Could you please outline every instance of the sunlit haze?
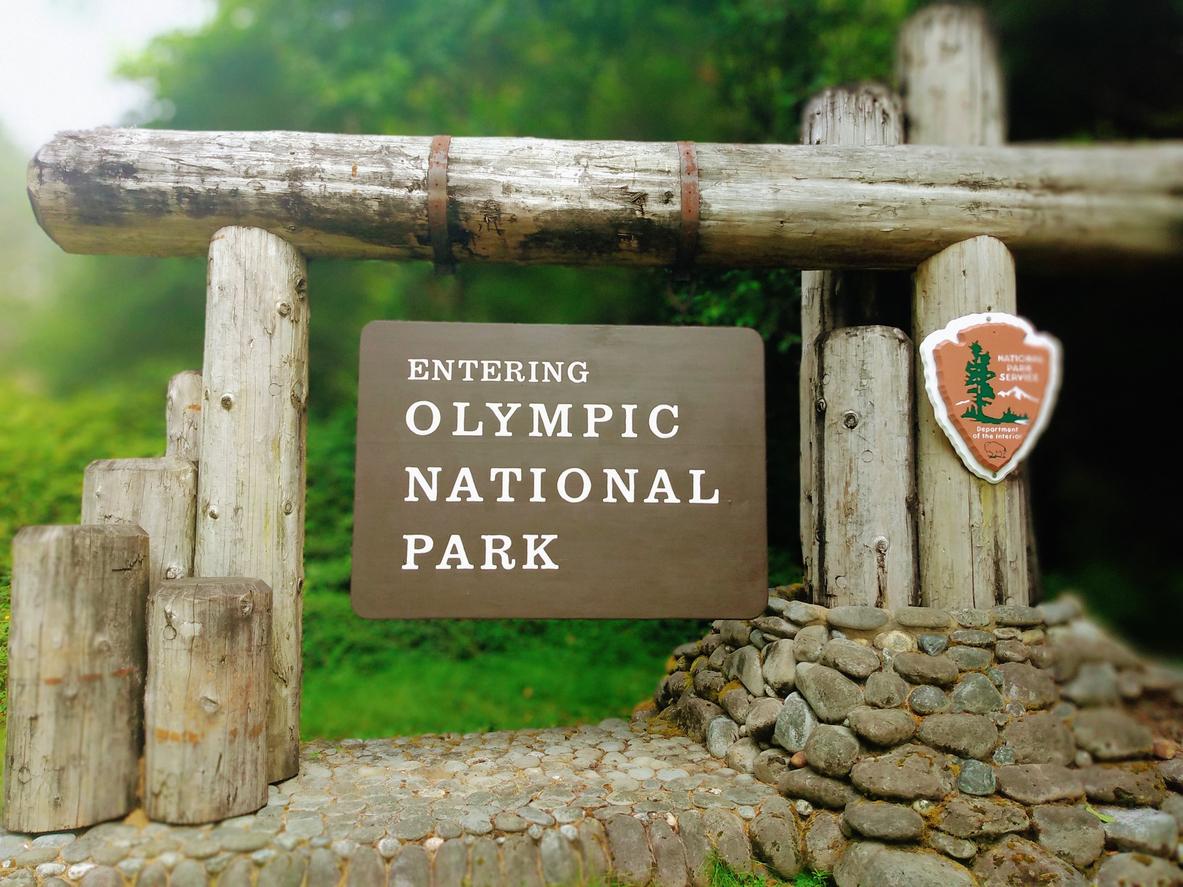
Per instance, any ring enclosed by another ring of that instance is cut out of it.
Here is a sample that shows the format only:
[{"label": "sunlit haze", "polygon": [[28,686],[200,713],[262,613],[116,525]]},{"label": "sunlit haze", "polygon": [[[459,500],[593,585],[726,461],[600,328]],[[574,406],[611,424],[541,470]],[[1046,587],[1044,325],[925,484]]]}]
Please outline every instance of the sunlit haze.
[{"label": "sunlit haze", "polygon": [[32,150],[59,130],[125,123],[128,113],[145,106],[149,97],[142,86],[118,80],[112,72],[122,58],[142,48],[154,35],[178,29],[192,29],[208,19],[214,9],[211,0],[5,0],[0,6],[0,130],[20,147]]}]

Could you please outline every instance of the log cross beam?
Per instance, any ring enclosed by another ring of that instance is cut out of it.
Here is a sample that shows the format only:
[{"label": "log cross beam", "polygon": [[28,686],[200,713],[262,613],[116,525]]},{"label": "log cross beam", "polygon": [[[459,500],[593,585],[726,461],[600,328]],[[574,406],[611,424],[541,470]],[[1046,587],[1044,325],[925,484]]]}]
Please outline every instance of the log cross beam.
[{"label": "log cross beam", "polygon": [[[815,268],[911,268],[952,244],[983,234],[999,239],[1021,260],[1043,268],[1183,263],[1183,141],[1126,146],[952,147],[916,146],[868,147],[696,144],[701,204],[696,264],[711,266],[781,266]],[[37,152],[28,169],[29,197],[42,228],[67,252],[170,256],[205,254],[213,232],[227,225],[258,227],[280,236],[309,257],[430,260],[433,254],[426,203],[431,138],[274,132],[190,132],[138,129],[98,129],[60,134]],[[675,264],[681,232],[680,154],[676,143],[541,140],[524,138],[455,138],[449,152],[447,234],[457,261],[664,266]]]}]

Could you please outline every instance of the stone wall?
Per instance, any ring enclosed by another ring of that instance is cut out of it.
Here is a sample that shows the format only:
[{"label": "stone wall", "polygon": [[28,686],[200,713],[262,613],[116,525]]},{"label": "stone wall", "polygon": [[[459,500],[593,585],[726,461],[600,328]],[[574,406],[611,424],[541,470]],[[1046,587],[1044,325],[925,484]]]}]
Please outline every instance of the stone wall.
[{"label": "stone wall", "polygon": [[649,731],[684,730],[738,773],[750,773],[793,801],[805,863],[834,872],[839,885],[930,884],[1018,884],[1183,885],[1183,871],[1176,867],[1183,810],[1183,759],[1175,742],[1133,717],[1132,707],[1154,697],[1167,707],[1183,705],[1180,675],[1144,662],[1084,617],[1074,599],[1062,599],[1037,607],[1000,606],[989,610],[965,609],[841,607],[829,609],[793,599],[794,587],[773,590],[765,613],[752,621],[719,620],[703,639],[677,647],[651,706],[637,712]]}]

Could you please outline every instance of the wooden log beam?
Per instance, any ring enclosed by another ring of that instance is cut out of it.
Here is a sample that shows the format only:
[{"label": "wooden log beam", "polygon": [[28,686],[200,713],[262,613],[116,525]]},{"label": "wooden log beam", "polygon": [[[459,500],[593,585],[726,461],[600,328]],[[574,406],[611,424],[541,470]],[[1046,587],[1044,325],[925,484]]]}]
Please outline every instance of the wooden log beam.
[{"label": "wooden log beam", "polygon": [[[864,147],[698,144],[702,206],[697,262],[702,265],[909,268],[956,242],[983,234],[995,236],[1024,260],[1046,264],[1183,263],[1183,143],[1132,146],[946,148],[926,146]],[[64,132],[39,150],[28,168],[29,195],[42,227],[68,252],[164,255],[203,255],[215,230],[228,225],[260,227],[282,237],[309,257],[431,259],[425,188],[430,138],[269,132],[194,132],[124,129]],[[679,154],[675,143],[585,142],[505,138],[455,138],[449,160],[449,238],[458,261],[662,266],[674,262],[680,230]]]},{"label": "wooden log beam", "polygon": [[210,241],[203,374],[206,395],[202,413],[195,575],[202,577],[247,576],[264,580],[272,590],[272,656],[268,722],[269,782],[289,778],[298,772],[305,486],[305,451],[309,312],[304,259],[291,245],[263,230],[231,227],[220,231]]},{"label": "wooden log beam", "polygon": [[7,742],[4,766],[4,828],[21,833],[75,829],[124,816],[135,807],[142,733],[142,695],[145,665],[145,610],[148,587],[149,536],[138,527],[120,524],[107,526],[45,526],[24,528],[13,539],[12,607],[9,652]]},{"label": "wooden log beam", "polygon": [[[823,522],[821,518],[826,468],[821,459],[821,441],[825,419],[818,368],[818,340],[834,329],[861,323],[872,323],[880,273],[861,271],[825,271],[805,270],[801,279],[801,363],[799,381],[800,451],[800,531],[804,580],[810,599],[824,604],[823,589],[828,586],[822,571]],[[896,145],[903,141],[903,111],[897,96],[877,84],[869,83],[853,88],[826,89],[809,101],[802,115],[802,143],[808,145]],[[830,606],[857,602],[830,597],[836,589],[829,588]],[[842,532],[843,523],[827,528],[829,532]]]},{"label": "wooden log beam", "polygon": [[266,720],[270,658],[271,590],[262,581],[239,578],[185,579],[160,584],[147,602],[148,670],[145,698],[145,808],[150,819],[179,824],[205,823],[254,812],[266,804],[268,796]]}]

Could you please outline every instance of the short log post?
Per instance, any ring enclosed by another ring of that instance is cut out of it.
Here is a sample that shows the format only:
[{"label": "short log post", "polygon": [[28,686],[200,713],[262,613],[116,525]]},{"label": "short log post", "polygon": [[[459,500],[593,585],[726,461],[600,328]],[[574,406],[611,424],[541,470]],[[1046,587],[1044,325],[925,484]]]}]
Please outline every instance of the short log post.
[{"label": "short log post", "polygon": [[[826,466],[821,443],[828,423],[818,368],[818,344],[831,330],[872,321],[879,274],[857,271],[803,271],[802,276],[802,350],[800,378],[800,524],[805,584],[812,600],[833,605],[875,602],[880,592],[877,582],[863,582],[877,577],[875,570],[865,573],[851,565],[849,569],[835,562],[823,567],[825,547],[835,554],[857,551],[866,544],[862,528],[843,521],[827,522],[823,517],[827,508],[855,507],[855,502],[826,503],[827,475],[856,470],[854,466]],[[802,119],[802,143],[810,145],[896,145],[903,141],[903,114],[898,98],[879,84],[867,83],[854,88],[827,89],[807,103]],[[907,537],[912,537],[910,500],[889,504],[899,510],[899,520],[889,521],[894,525],[908,524]],[[875,509],[879,512],[890,505],[876,493]],[[911,596],[910,589],[903,593],[905,603]],[[860,558],[874,565],[874,558]],[[837,575],[842,582],[830,581]]]},{"label": "short log post", "polygon": [[[1029,604],[1026,495],[1014,475],[994,485],[971,474],[962,464],[939,425],[927,400],[918,403],[917,486],[919,494],[920,568],[922,599],[926,605],[940,607],[989,607],[999,604]],[[1015,274],[1013,257],[1001,242],[991,237],[980,237],[948,247],[919,266],[915,278],[914,321],[918,336],[943,326],[950,319],[973,312],[1015,311]],[[923,397],[923,369],[918,367],[917,397]]]},{"label": "short log post", "polygon": [[914,505],[915,501],[912,405],[912,342],[901,330],[886,326],[860,326],[832,330],[818,345],[821,429],[820,444],[821,480],[821,602],[827,605],[907,606],[913,603],[916,587]]},{"label": "short log post", "polygon": [[272,589],[272,673],[267,734],[269,750],[268,781],[276,782],[298,773],[305,481],[305,441],[308,335],[305,261],[295,247],[262,229],[231,227],[219,230],[210,242],[203,377],[204,384],[195,571],[198,576],[248,576],[260,578]]},{"label": "short log post", "polygon": [[149,579],[152,588],[161,581],[191,576],[193,568],[197,481],[197,471],[193,462],[186,459],[168,456],[160,458],[93,461],[87,468],[83,479],[82,524],[135,524],[147,532],[150,539]]},{"label": "short log post", "polygon": [[166,455],[187,460],[195,463],[200,461],[202,393],[202,378],[200,372],[189,370],[174,375],[169,381],[166,399],[166,428],[167,442]]},{"label": "short log post", "polygon": [[122,524],[107,526],[44,526],[21,529],[13,541],[11,633],[9,641],[9,704],[4,775],[4,827],[15,832],[39,832],[75,829],[126,815],[135,807],[142,731],[142,696],[145,665],[145,608],[149,579],[149,538],[140,528]]},{"label": "short log post", "polygon": [[148,672],[145,699],[145,809],[150,819],[179,824],[197,824],[254,812],[266,804],[268,796],[266,724],[270,674],[271,590],[261,581],[250,579],[188,579],[162,583],[150,597],[148,608]]},{"label": "short log post", "polygon": [[[917,385],[917,490],[919,498],[919,571],[922,602],[933,607],[990,606],[1003,603],[1027,604],[1033,600],[1028,495],[1022,468],[994,486],[967,472],[936,422],[920,378]],[[898,71],[907,114],[910,144],[1000,145],[1006,138],[1005,89],[995,40],[986,14],[978,7],[941,4],[924,8],[903,26],[897,48]],[[1016,312],[1014,260],[1000,240],[977,238],[953,245],[921,264],[915,278],[912,335],[916,344],[958,316],[992,310]],[[924,372],[917,358],[916,372]]]}]

